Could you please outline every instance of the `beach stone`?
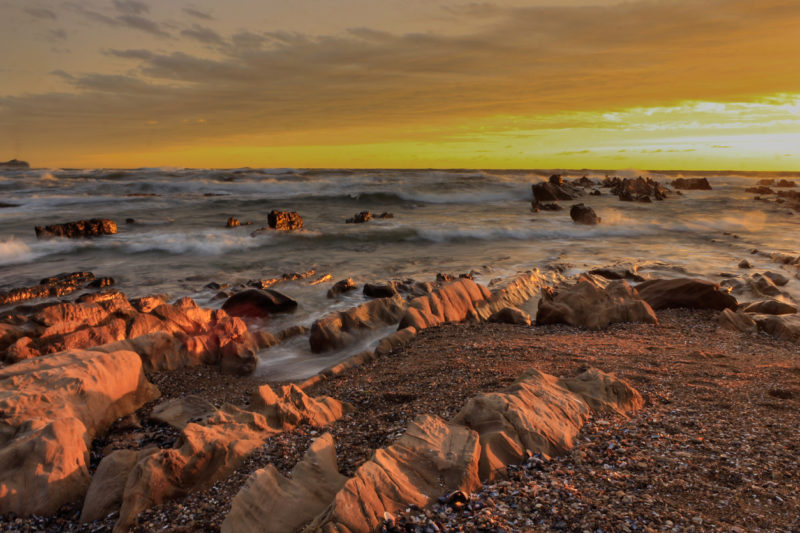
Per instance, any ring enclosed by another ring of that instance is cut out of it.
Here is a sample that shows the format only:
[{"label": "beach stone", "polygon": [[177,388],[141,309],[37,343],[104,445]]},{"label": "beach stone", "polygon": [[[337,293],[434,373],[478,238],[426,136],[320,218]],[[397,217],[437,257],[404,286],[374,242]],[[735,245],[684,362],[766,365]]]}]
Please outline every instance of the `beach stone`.
[{"label": "beach stone", "polygon": [[725,309],[722,310],[717,319],[720,328],[729,330],[750,333],[756,333],[758,329],[755,321],[751,316],[740,310],[735,312],[731,309]]},{"label": "beach stone", "polygon": [[601,218],[597,216],[594,210],[590,207],[586,206],[583,204],[576,204],[570,207],[570,215],[573,221],[578,224],[589,225],[595,225],[601,222]]},{"label": "beach stone", "polygon": [[328,298],[333,298],[342,294],[353,291],[357,289],[357,285],[355,281],[351,278],[347,278],[337,282],[328,290],[327,295]]},{"label": "beach stone", "polygon": [[166,303],[166,297],[163,295],[155,295],[138,298],[130,301],[131,305],[137,310],[142,313],[149,313],[156,308]]},{"label": "beach stone", "polygon": [[683,190],[711,190],[712,188],[706,177],[700,178],[678,178],[672,181],[671,184],[673,188]]},{"label": "beach stone", "polygon": [[74,350],[23,361],[0,370],[0,410],[4,415],[0,422],[0,499],[0,514],[54,514],[62,505],[82,500],[90,481],[87,462],[92,439],[107,428],[118,418],[129,414],[159,395],[158,389],[146,380],[139,355],[129,351],[107,353],[82,350]]},{"label": "beach stone", "polygon": [[64,273],[42,279],[37,286],[23,287],[4,292],[0,292],[0,305],[7,305],[32,299],[55,297],[59,297],[73,292],[95,279],[95,275],[91,272],[82,272]]},{"label": "beach stone", "polygon": [[398,322],[406,311],[407,304],[398,294],[390,298],[375,299],[345,311],[335,311],[317,320],[312,324],[309,340],[312,352],[316,353],[342,348],[351,344],[359,339],[364,331],[371,330],[391,325]]},{"label": "beach stone", "polygon": [[476,304],[491,297],[491,293],[486,287],[466,278],[462,278],[442,286],[428,295],[415,298],[410,301],[407,310],[401,320],[398,329],[402,329],[412,325],[417,331],[449,322],[460,322],[470,318],[478,320]]},{"label": "beach stone", "polygon": [[304,225],[302,217],[296,212],[290,212],[273,210],[268,215],[268,226],[273,229],[280,230],[291,230],[302,229]]},{"label": "beach stone", "polygon": [[[364,223],[373,219],[373,216],[370,211],[363,211],[345,220],[346,223]],[[382,218],[387,218],[386,216]]]},{"label": "beach stone", "polygon": [[374,284],[366,283],[363,288],[363,294],[368,297],[375,298],[389,298],[398,293],[397,283],[393,282],[386,282],[388,283]]},{"label": "beach stone", "polygon": [[748,304],[743,310],[744,312],[748,313],[761,314],[776,315],[793,314],[798,312],[798,308],[796,306],[777,300],[769,299]]},{"label": "beach stone", "polygon": [[574,285],[561,285],[555,289],[551,288],[543,290],[536,317],[537,324],[564,324],[591,329],[602,329],[613,323],[626,322],[659,323],[653,310],[625,280],[613,280],[605,289],[588,277],[582,274]]},{"label": "beach stone", "polygon": [[61,237],[70,238],[82,238],[113,234],[117,234],[117,226],[114,221],[107,219],[100,219],[95,218],[91,219],[45,226],[35,226],[35,232],[38,239],[48,238]]},{"label": "beach stone", "polygon": [[531,326],[531,317],[526,313],[518,308],[509,306],[498,311],[491,315],[488,320],[490,322]]},{"label": "beach stone", "polygon": [[338,472],[335,447],[333,437],[327,433],[313,441],[303,458],[292,470],[290,477],[285,477],[271,464],[253,473],[233,500],[230,511],[221,527],[222,533],[283,533],[289,531],[296,531],[325,510],[348,479]]},{"label": "beach stone", "polygon": [[245,317],[266,317],[272,314],[294,312],[297,307],[297,302],[279,292],[269,289],[246,289],[235,294],[226,300],[222,307],[222,309],[232,316]]},{"label": "beach stone", "polygon": [[752,268],[752,264],[746,259],[744,259],[739,262],[738,267],[742,269],[748,269]]},{"label": "beach stone", "polygon": [[771,280],[775,285],[779,287],[787,285],[789,281],[789,278],[780,273],[769,271],[763,272],[763,276]]},{"label": "beach stone", "polygon": [[654,310],[680,307],[696,309],[712,309],[721,310],[727,308],[736,309],[738,305],[735,297],[720,288],[718,284],[709,281],[691,278],[680,278],[676,279],[661,279],[645,281],[635,287],[639,294]]},{"label": "beach stone", "polygon": [[335,496],[327,509],[307,526],[304,531],[367,533],[379,529],[387,513],[394,513],[412,504],[423,508],[440,496],[456,490],[469,494],[482,484],[478,475],[478,462],[480,451],[477,433],[461,425],[453,424],[431,415],[419,415],[408,427],[406,432],[392,445],[375,451],[369,461],[361,465]]}]

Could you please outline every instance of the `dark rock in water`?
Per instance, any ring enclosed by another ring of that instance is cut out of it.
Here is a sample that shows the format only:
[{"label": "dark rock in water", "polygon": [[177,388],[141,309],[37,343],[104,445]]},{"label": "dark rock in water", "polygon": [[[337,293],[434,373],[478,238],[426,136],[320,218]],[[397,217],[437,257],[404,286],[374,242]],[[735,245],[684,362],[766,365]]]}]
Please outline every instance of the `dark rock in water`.
[{"label": "dark rock in water", "polygon": [[227,228],[231,228],[238,227],[242,224],[240,222],[237,218],[233,217],[229,217],[227,220],[226,225]]},{"label": "dark rock in water", "polygon": [[570,215],[573,221],[578,224],[591,225],[595,225],[601,222],[601,218],[597,216],[593,209],[581,203],[573,205],[570,210]]},{"label": "dark rock in water", "polygon": [[623,191],[617,194],[620,201],[625,201],[632,202],[633,198],[632,194],[628,191]]},{"label": "dark rock in water", "polygon": [[448,273],[440,273],[442,272],[436,274],[436,281],[440,283],[445,283],[453,281],[457,279],[468,279],[473,280],[473,276],[472,273],[463,273],[456,276],[452,274]]},{"label": "dark rock in water", "polygon": [[532,209],[534,212],[545,211],[558,211],[563,210],[563,207],[556,203],[544,203],[534,200],[532,203]]},{"label": "dark rock in water", "polygon": [[42,279],[38,285],[30,287],[17,288],[7,292],[0,292],[0,305],[6,305],[28,300],[40,298],[59,297],[73,292],[81,288],[87,283],[95,279],[94,273],[89,272],[76,272],[72,273],[66,273],[55,276]]},{"label": "dark rock in water", "polygon": [[631,201],[650,202],[652,197],[657,200],[663,200],[669,195],[670,191],[659,183],[651,178],[644,178],[640,176],[634,179],[629,178],[621,179],[617,177],[611,178],[606,178],[603,182],[603,186],[611,187],[611,193],[618,196],[621,201]]},{"label": "dark rock in water", "polygon": [[637,197],[636,200],[641,203],[652,203],[652,201],[649,196],[643,195],[641,195]]},{"label": "dark rock in water", "polygon": [[704,177],[702,178],[678,178],[670,183],[675,189],[690,190],[713,190],[707,179]]},{"label": "dark rock in water", "polygon": [[125,223],[128,224],[134,224],[136,223],[135,219],[131,218],[126,218]]},{"label": "dark rock in water", "polygon": [[117,226],[112,220],[106,219],[90,219],[67,223],[44,226],[36,226],[35,230],[37,238],[50,238],[54,237],[81,238],[112,234],[117,233]]},{"label": "dark rock in water", "polygon": [[114,278],[110,277],[101,277],[103,278],[98,278],[94,280],[87,284],[87,288],[98,289],[107,287],[112,286],[116,283]]},{"label": "dark rock in water", "polygon": [[745,192],[754,194],[763,195],[770,195],[775,194],[775,191],[766,186],[760,186],[756,187],[750,187],[745,189]]},{"label": "dark rock in water", "polygon": [[615,266],[595,268],[589,271],[590,274],[596,275],[610,280],[625,279],[631,279],[635,281],[644,281],[644,278],[638,274],[636,264],[629,267],[625,266]]},{"label": "dark rock in water", "polygon": [[564,183],[564,181],[561,174],[560,175],[555,174],[550,176],[548,182],[553,185],[561,187]]},{"label": "dark rock in water", "polygon": [[771,186],[775,184],[775,180],[766,178],[762,179],[757,182],[757,185],[762,186]]},{"label": "dark rock in water", "polygon": [[364,223],[368,221],[374,219],[370,211],[363,211],[344,221],[347,223]]},{"label": "dark rock in water", "polygon": [[394,218],[394,214],[389,212],[384,212],[379,215],[378,215],[374,218],[383,219],[389,219]]},{"label": "dark rock in water", "polygon": [[595,196],[601,196],[602,194],[602,192],[601,191],[597,189],[593,189],[590,193],[590,195]]},{"label": "dark rock in water", "polygon": [[584,187],[591,187],[595,185],[595,182],[586,176],[584,176],[572,182],[572,183],[579,186]]},{"label": "dark rock in water", "polygon": [[792,188],[797,186],[795,182],[783,179],[781,179],[775,186],[779,188]]},{"label": "dark rock in water", "polygon": [[552,181],[559,182],[560,178],[554,181],[552,176],[551,181],[547,182],[532,184],[533,202],[535,207],[535,203],[552,202],[562,200],[571,200],[577,198],[582,193],[572,185],[563,183],[557,184]]},{"label": "dark rock in water", "polygon": [[746,259],[744,259],[739,262],[738,267],[744,269],[748,269],[752,268],[752,264]]},{"label": "dark rock in water", "polygon": [[328,298],[332,298],[344,293],[352,291],[356,289],[357,285],[352,278],[346,278],[335,283],[333,287],[328,291],[327,296]]},{"label": "dark rock in water", "polygon": [[19,207],[20,204],[16,204],[4,202],[0,202],[0,208],[6,208]]},{"label": "dark rock in water", "polygon": [[288,212],[273,210],[268,215],[268,223],[269,227],[278,230],[288,230],[303,229],[303,218],[296,212]]},{"label": "dark rock in water", "polygon": [[0,168],[13,168],[26,169],[30,168],[29,162],[15,159],[3,162],[0,162]]},{"label": "dark rock in water", "polygon": [[233,295],[223,304],[222,309],[232,316],[247,317],[266,317],[272,314],[294,312],[297,307],[297,302],[290,298],[274,290],[247,289]]},{"label": "dark rock in water", "polygon": [[635,287],[640,296],[655,310],[670,308],[715,309],[720,310],[728,308],[736,310],[738,303],[736,298],[721,288],[718,284],[704,280],[689,278],[681,278],[679,279],[663,279],[646,281]]},{"label": "dark rock in water", "polygon": [[364,285],[363,294],[368,297],[375,298],[389,298],[398,293],[397,284],[394,282],[387,282],[389,283],[377,284],[372,284],[368,283]]}]

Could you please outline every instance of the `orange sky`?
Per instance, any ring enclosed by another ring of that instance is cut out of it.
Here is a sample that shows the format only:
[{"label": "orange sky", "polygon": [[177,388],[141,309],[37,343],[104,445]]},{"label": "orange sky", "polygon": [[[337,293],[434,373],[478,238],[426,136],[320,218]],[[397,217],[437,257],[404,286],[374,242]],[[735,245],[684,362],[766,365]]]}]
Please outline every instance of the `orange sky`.
[{"label": "orange sky", "polygon": [[277,0],[260,7],[244,0],[190,2],[122,0],[46,1],[14,2],[0,0],[0,45],[5,52],[0,59],[0,160],[19,156],[38,166],[161,166],[589,168],[800,170],[800,4],[795,0],[740,0],[528,1],[512,0],[484,3],[420,0]]}]

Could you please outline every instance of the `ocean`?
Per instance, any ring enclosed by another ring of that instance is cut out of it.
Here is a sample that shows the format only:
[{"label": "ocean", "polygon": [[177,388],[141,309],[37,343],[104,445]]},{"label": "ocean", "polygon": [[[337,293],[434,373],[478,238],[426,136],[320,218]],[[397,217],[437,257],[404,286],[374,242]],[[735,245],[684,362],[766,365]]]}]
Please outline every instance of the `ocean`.
[{"label": "ocean", "polygon": [[[472,271],[476,281],[487,284],[520,271],[557,265],[568,274],[620,262],[637,262],[646,277],[695,276],[720,282],[724,273],[739,274],[737,264],[746,257],[761,270],[778,268],[765,258],[750,254],[754,250],[799,254],[800,216],[777,204],[756,201],[743,189],[772,174],[744,175],[706,173],[713,191],[690,190],[654,203],[623,202],[602,188],[603,195],[562,202],[564,211],[531,211],[531,184],[546,180],[553,170],[504,171],[486,170],[398,170],[200,169],[144,168],[117,170],[32,169],[0,171],[0,291],[38,283],[40,279],[63,272],[86,271],[116,279],[116,287],[131,298],[162,293],[173,299],[189,295],[206,307],[220,307],[216,289],[205,288],[209,283],[234,284],[279,276],[287,272],[317,271],[311,278],[278,284],[273,288],[299,301],[298,313],[270,321],[266,327],[275,331],[294,323],[307,324],[334,309],[348,308],[365,300],[359,290],[331,300],[325,296],[332,282],[352,276],[358,283],[411,279],[431,282],[439,272],[458,274]],[[348,354],[311,355],[305,339],[299,338],[262,353],[260,371],[278,380],[308,375]],[[37,240],[33,227],[86,218],[110,218],[118,224],[118,234],[83,240]],[[250,234],[267,225],[267,213],[274,209],[296,211],[304,218],[304,230]],[[679,173],[569,171],[564,178],[646,175],[667,184]],[[603,221],[595,227],[573,224],[568,206],[580,202],[592,206]],[[394,216],[361,224],[346,224],[344,220],[363,210]],[[330,272],[333,281],[312,286],[310,281]],[[228,216],[253,224],[226,228]],[[793,279],[785,290],[800,295],[800,281]],[[372,340],[349,351],[364,349]]]}]

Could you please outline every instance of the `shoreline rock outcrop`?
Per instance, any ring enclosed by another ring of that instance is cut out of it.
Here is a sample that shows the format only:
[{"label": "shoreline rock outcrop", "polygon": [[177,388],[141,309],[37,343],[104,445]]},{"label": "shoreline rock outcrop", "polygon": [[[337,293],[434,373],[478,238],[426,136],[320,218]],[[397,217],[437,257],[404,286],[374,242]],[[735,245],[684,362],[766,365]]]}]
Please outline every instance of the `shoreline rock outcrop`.
[{"label": "shoreline rock outcrop", "polygon": [[301,216],[296,212],[272,210],[268,215],[268,226],[273,229],[277,230],[286,231],[301,229],[304,227],[304,222]]},{"label": "shoreline rock outcrop", "polygon": [[702,177],[700,178],[677,178],[671,182],[672,187],[679,190],[713,190],[707,178]]},{"label": "shoreline rock outcrop", "polygon": [[35,232],[38,239],[61,237],[66,238],[84,238],[115,234],[117,233],[117,225],[113,220],[94,218],[91,219],[45,226],[35,226]]}]

